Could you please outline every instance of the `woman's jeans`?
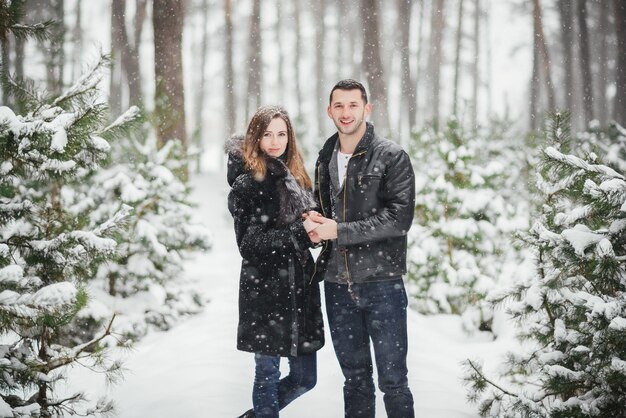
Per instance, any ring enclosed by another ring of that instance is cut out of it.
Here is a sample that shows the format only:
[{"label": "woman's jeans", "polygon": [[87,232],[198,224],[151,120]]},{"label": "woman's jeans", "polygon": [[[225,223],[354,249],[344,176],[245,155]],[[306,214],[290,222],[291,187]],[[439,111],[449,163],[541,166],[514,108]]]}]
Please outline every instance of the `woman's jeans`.
[{"label": "woman's jeans", "polygon": [[389,418],[414,418],[413,398],[408,386],[407,371],[407,298],[402,278],[392,280],[352,284],[353,295],[349,293],[347,285],[325,282],[325,295],[329,326],[336,355],[345,378],[344,387],[345,418],[375,418],[375,389],[373,379],[373,367],[370,349],[370,338],[372,342],[378,374],[378,386],[383,393],[386,412]]},{"label": "woman's jeans", "polygon": [[316,383],[316,353],[306,355],[302,355],[295,357],[288,357],[290,369],[289,375],[280,380],[280,357],[260,354],[255,354],[256,369],[253,390],[253,405],[256,418],[279,418],[279,411],[295,399],[314,387]]}]

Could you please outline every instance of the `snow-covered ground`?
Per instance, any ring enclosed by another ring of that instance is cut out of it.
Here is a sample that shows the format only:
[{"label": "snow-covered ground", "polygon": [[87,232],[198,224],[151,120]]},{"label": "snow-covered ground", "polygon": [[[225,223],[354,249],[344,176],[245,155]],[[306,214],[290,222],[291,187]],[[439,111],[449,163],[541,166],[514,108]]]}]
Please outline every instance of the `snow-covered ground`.
[{"label": "snow-covered ground", "polygon": [[[203,312],[179,324],[167,332],[152,332],[129,351],[115,353],[123,359],[126,370],[123,381],[113,386],[104,386],[104,377],[75,366],[70,375],[71,387],[85,390],[92,400],[105,395],[115,400],[119,418],[210,418],[235,417],[251,407],[251,393],[253,374],[253,354],[236,351],[237,291],[240,259],[235,242],[231,219],[226,206],[227,185],[223,174],[210,173],[193,177],[194,199],[199,205],[197,215],[214,234],[214,249],[187,262],[187,274],[198,282],[198,288],[206,294],[210,301]],[[410,351],[409,356],[409,381],[415,400],[416,416],[432,418],[460,418],[477,417],[474,406],[468,404],[461,380],[462,369],[459,363],[468,357],[485,359],[487,372],[498,363],[498,359],[514,342],[509,332],[494,342],[487,334],[470,337],[463,332],[458,316],[424,316],[411,311],[408,319]],[[343,416],[342,377],[328,334],[327,344],[318,354],[318,383],[316,387],[282,411],[281,416],[287,418],[334,418]],[[377,397],[377,417],[386,417],[380,392]]]}]

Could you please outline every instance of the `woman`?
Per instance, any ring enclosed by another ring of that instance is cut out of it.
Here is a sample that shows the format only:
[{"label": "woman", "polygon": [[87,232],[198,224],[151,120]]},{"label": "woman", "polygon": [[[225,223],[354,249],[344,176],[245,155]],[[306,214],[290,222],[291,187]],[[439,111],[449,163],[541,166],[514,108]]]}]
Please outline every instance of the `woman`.
[{"label": "woman", "polygon": [[[231,188],[228,198],[229,209],[234,219],[236,238],[242,260],[239,289],[239,317],[237,349],[255,353],[255,376],[253,388],[253,408],[239,418],[262,418],[279,417],[278,411],[316,384],[316,352],[324,345],[324,336],[318,283],[310,281],[314,264],[308,248],[312,246],[301,216],[315,205],[311,193],[311,181],[306,173],[288,114],[282,107],[266,106],[258,109],[250,121],[244,140],[230,140],[228,178]],[[289,376],[279,380],[280,357],[287,357],[290,367]]]}]

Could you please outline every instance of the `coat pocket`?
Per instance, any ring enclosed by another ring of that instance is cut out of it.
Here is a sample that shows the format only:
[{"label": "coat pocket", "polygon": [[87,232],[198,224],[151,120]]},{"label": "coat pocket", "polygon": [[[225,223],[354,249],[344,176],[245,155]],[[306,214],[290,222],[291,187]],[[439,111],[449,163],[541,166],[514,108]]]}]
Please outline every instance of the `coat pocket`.
[{"label": "coat pocket", "polygon": [[378,186],[379,185],[381,180],[382,180],[382,175],[380,174],[361,174],[357,176],[357,180],[359,187],[363,187],[368,188],[374,185]]}]

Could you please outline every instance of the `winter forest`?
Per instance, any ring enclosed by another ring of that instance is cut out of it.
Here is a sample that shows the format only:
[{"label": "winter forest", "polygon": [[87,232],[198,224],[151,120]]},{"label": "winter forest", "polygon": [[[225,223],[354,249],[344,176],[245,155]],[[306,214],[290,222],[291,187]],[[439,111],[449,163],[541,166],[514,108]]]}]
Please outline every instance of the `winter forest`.
[{"label": "winter forest", "polygon": [[[108,416],[133,417],[234,417],[251,407],[253,355],[235,350],[239,258],[227,202],[225,141],[233,134],[242,134],[258,106],[277,103],[289,111],[310,176],[320,147],[336,129],[326,114],[330,89],[341,78],[355,78],[367,87],[377,132],[399,143],[410,155],[416,177],[415,219],[408,233],[409,375],[417,416],[433,418],[501,417],[626,417],[626,0],[0,0],[0,417]],[[329,337],[318,358],[318,385],[281,413],[281,417],[343,417],[342,376]],[[385,417],[381,392],[377,393],[377,417]]]}]

